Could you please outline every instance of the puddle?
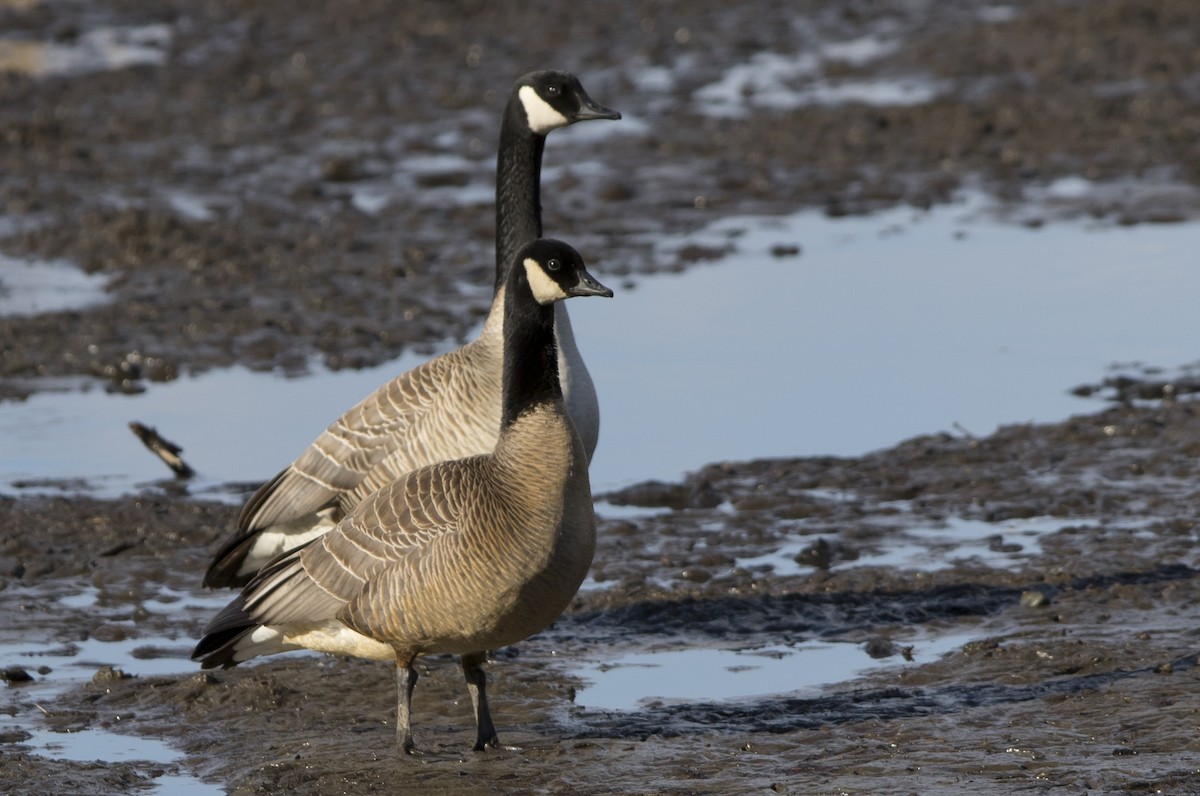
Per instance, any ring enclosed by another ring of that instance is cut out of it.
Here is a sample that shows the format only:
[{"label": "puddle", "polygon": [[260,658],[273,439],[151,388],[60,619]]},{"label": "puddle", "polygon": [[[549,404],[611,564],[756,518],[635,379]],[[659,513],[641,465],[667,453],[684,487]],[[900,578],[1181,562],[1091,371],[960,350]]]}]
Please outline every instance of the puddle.
[{"label": "puddle", "polygon": [[914,105],[930,102],[949,88],[944,82],[917,75],[892,78],[860,80],[851,78],[838,79],[825,77],[821,65],[827,60],[859,66],[889,55],[899,47],[899,40],[868,36],[852,40],[830,43],[820,47],[817,53],[807,52],[797,55],[760,52],[753,55],[749,62],[730,67],[721,78],[697,90],[693,97],[701,113],[719,117],[739,117],[747,115],[751,109],[791,110],[811,105],[832,105],[850,103],[874,105]]},{"label": "puddle", "polygon": [[[1146,528],[1153,521],[1116,521],[1093,518],[1065,518],[1045,516],[992,522],[950,516],[936,526],[899,527],[872,545],[874,552],[863,552],[855,541],[848,545],[859,555],[851,560],[833,556],[831,568],[839,570],[866,566],[894,568],[900,570],[931,572],[967,565],[972,565],[1004,570],[1016,570],[1032,559],[1044,554],[1043,539],[1069,528],[1082,529],[1086,532],[1126,531],[1148,543],[1158,539],[1160,535]],[[775,576],[808,575],[816,568],[811,564],[801,564],[796,559],[797,555],[810,549],[820,538],[831,544],[839,543],[838,534],[821,533],[798,536],[768,554],[736,559],[735,566],[749,570],[768,567]]]},{"label": "puddle", "polygon": [[995,523],[949,516],[943,526],[910,528],[899,534],[894,545],[890,542],[879,554],[860,556],[853,566],[885,566],[929,572],[952,567],[968,562],[997,569],[1016,568],[1025,561],[1042,554],[1041,538],[1066,528],[1099,523],[1077,518],[1069,520],[1052,517],[1039,517]]},{"label": "puddle", "polygon": [[577,692],[575,702],[580,705],[611,710],[633,710],[649,701],[676,702],[722,701],[809,690],[853,680],[873,670],[889,669],[932,661],[975,638],[965,634],[952,634],[913,642],[894,640],[898,646],[912,645],[912,662],[897,654],[882,660],[870,657],[862,643],[815,641],[742,650],[703,648],[627,654],[601,663],[594,662],[573,672],[590,683]]},{"label": "puddle", "polygon": [[900,40],[896,38],[886,38],[876,35],[868,35],[855,39],[828,43],[822,47],[821,52],[826,59],[832,61],[839,61],[859,66],[863,65],[896,52],[900,46]]},{"label": "puddle", "polygon": [[140,26],[120,26],[102,27],[84,32],[71,42],[53,42],[12,39],[0,39],[0,72],[9,71],[40,77],[72,75],[95,71],[119,69],[137,65],[159,65],[164,63],[172,38],[172,30],[165,23]]},{"label": "puddle", "polygon": [[[70,732],[26,728],[29,738],[20,742],[21,746],[33,748],[37,754],[53,759],[83,762],[118,763],[150,763],[147,773],[173,770],[181,762],[182,753],[161,741],[92,729]],[[161,773],[153,778],[154,788],[143,792],[165,796],[216,796],[225,792],[223,788],[180,773]]]},{"label": "puddle", "polygon": [[[574,302],[572,322],[601,397],[603,431],[590,474],[597,493],[649,479],[672,480],[708,462],[780,456],[859,455],[916,435],[943,431],[984,436],[1003,423],[1054,421],[1099,405],[1070,395],[1071,387],[1096,381],[1115,362],[1173,365],[1194,361],[1200,323],[1190,298],[1200,293],[1200,270],[1190,267],[1200,243],[1200,224],[1103,226],[1061,222],[1035,229],[988,220],[986,202],[978,198],[926,212],[899,209],[871,216],[834,219],[810,210],[783,217],[720,218],[694,235],[656,242],[656,256],[666,267],[688,246],[731,251],[716,262],[676,274],[639,277],[609,302]],[[222,483],[261,481],[293,459],[332,419],[391,376],[428,358],[428,353],[409,353],[398,361],[360,372],[326,372],[295,379],[234,368],[154,386],[140,396],[108,395],[101,391],[38,394],[21,403],[0,403],[1,490],[41,479],[80,478],[101,496],[126,493],[170,475],[126,428],[132,419],[157,428],[203,476],[191,489],[209,494]],[[1080,191],[1078,184],[1062,183],[1058,193]],[[800,256],[779,256],[789,246],[800,246]]]},{"label": "puddle", "polygon": [[[16,667],[27,671],[34,680],[3,687],[0,703],[0,731],[20,731],[31,736],[18,744],[40,756],[71,761],[148,762],[154,771],[168,770],[155,778],[153,794],[218,794],[224,791],[185,774],[181,766],[184,753],[157,739],[120,734],[95,728],[62,733],[45,727],[47,717],[42,706],[62,693],[86,683],[104,666],[112,666],[130,675],[146,677],[194,672],[195,664],[188,659],[194,638],[145,635],[113,641],[90,639],[62,642],[36,642],[9,639],[0,643],[0,671]],[[112,615],[127,615],[134,604],[124,598],[109,611],[102,591],[90,586],[78,592],[54,598],[44,592],[11,588],[7,599],[34,601],[52,599],[66,609],[93,612],[104,624],[129,626],[132,636],[137,634],[133,621],[114,619]],[[186,612],[208,616],[229,600],[225,593],[182,592],[162,587],[139,603],[146,611],[183,616]]]},{"label": "puddle", "polygon": [[213,221],[216,217],[213,211],[213,205],[219,202],[178,189],[174,189],[163,192],[163,197],[169,206],[181,217],[193,221],[204,222]]},{"label": "puddle", "polygon": [[[492,208],[495,200],[493,161],[489,159],[469,158],[447,152],[402,157],[386,176],[356,181],[348,190],[350,202],[365,215],[377,215],[393,202],[410,203],[416,202],[433,207],[443,206]],[[555,134],[560,146],[590,147],[613,136],[643,135],[650,130],[649,126],[644,120],[623,118],[619,125],[591,124],[573,125]],[[610,169],[599,161],[576,158],[561,164],[550,161],[542,169],[543,184],[550,184],[562,178],[565,173],[603,175]],[[452,136],[436,139],[435,143],[448,148],[470,146]]]},{"label": "puddle", "polygon": [[[1054,421],[1097,407],[1068,393],[1077,384],[1093,382],[1116,361],[1177,365],[1194,361],[1200,320],[1187,299],[1200,291],[1200,271],[1190,266],[1200,241],[1200,224],[1105,226],[1058,222],[1036,229],[987,220],[985,202],[977,199],[927,212],[900,209],[865,217],[832,219],[812,210],[776,218],[722,218],[694,236],[659,243],[658,257],[667,265],[687,246],[733,252],[684,274],[641,277],[604,306],[573,305],[573,326],[600,394],[604,425],[591,472],[597,492],[651,478],[670,479],[713,461],[804,455],[859,455],[928,432],[987,435],[1001,424]],[[799,257],[771,253],[789,245],[802,248]]]},{"label": "puddle", "polygon": [[[1040,517],[994,523],[950,516],[940,526],[907,528],[888,535],[883,541],[883,549],[876,553],[860,554],[858,558],[848,561],[834,560],[832,568],[839,569],[860,566],[884,566],[930,572],[970,563],[998,569],[1014,568],[1042,553],[1041,538],[1066,528],[1099,524],[1095,520]],[[748,569],[769,566],[775,575],[786,576],[806,574],[813,571],[813,566],[797,563],[796,556],[813,545],[819,536],[832,543],[837,541],[836,535],[802,535],[769,554],[737,559],[736,566]]]},{"label": "puddle", "polygon": [[925,78],[910,77],[866,80],[818,80],[796,93],[789,104],[782,107],[801,107],[807,105],[834,105],[852,103],[883,106],[917,105],[930,102],[946,89],[943,85]]},{"label": "puddle", "polygon": [[81,309],[106,301],[105,290],[109,278],[101,274],[87,274],[71,263],[59,260],[33,261],[0,255],[0,316],[27,316]]},{"label": "puddle", "polygon": [[[143,447],[127,426],[133,420],[156,428],[163,436],[182,447],[185,460],[199,473],[188,489],[207,498],[241,502],[243,494],[228,491],[227,484],[262,482],[297,456],[330,421],[389,378],[428,359],[430,354],[411,352],[390,363],[366,370],[329,372],[316,367],[317,376],[293,378],[236,367],[159,385],[135,396],[110,394],[97,387],[83,392],[41,392],[19,403],[0,403],[0,438],[5,440],[5,453],[0,459],[0,490],[24,487],[24,493],[59,491],[48,479],[72,478],[87,481],[83,489],[68,484],[69,491],[84,491],[102,497],[115,497],[170,478],[168,469]],[[240,423],[238,417],[253,418],[253,425]],[[449,350],[449,343],[436,350]]]},{"label": "puddle", "polygon": [[627,520],[638,519],[671,513],[672,509],[667,507],[651,507],[632,505],[619,505],[601,501],[595,504],[595,510],[598,517],[611,520]]},{"label": "puddle", "polygon": [[[172,763],[180,756],[178,752],[165,744],[154,740],[130,737],[96,730],[87,730],[65,733],[46,730],[34,730],[24,744],[38,749],[49,757],[78,761],[95,761],[115,762],[146,761],[156,763]],[[212,792],[220,792],[214,788]]]}]

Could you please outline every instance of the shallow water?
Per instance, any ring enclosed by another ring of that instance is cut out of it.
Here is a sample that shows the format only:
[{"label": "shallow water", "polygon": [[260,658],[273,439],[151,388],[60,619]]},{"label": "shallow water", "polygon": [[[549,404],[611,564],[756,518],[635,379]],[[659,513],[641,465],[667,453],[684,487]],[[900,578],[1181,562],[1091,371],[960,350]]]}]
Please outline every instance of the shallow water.
[{"label": "shallow water", "polygon": [[[833,219],[813,210],[782,217],[724,217],[692,236],[655,241],[656,257],[670,264],[687,245],[731,250],[717,261],[678,274],[640,277],[610,301],[573,301],[573,325],[601,397],[603,433],[592,468],[593,489],[603,491],[650,478],[671,479],[710,461],[820,454],[857,455],[924,432],[987,434],[1000,424],[1055,420],[1096,407],[1069,394],[1070,387],[1099,380],[1115,362],[1179,366],[1194,361],[1200,322],[1190,299],[1200,293],[1200,272],[1190,266],[1200,242],[1200,224],[1118,227],[1075,222],[1034,229],[993,220],[982,198],[925,212],[902,208],[870,216]],[[333,418],[394,374],[425,360],[427,354],[408,353],[397,362],[362,371],[326,372],[297,379],[234,368],[154,386],[141,396],[108,395],[102,391],[41,393],[21,403],[0,403],[0,435],[7,443],[0,465],[0,489],[38,479],[85,478],[98,495],[122,494],[169,475],[126,428],[130,420],[148,424],[184,448],[184,457],[202,476],[193,489],[204,491],[224,483],[264,480],[297,455]],[[799,257],[772,254],[776,246],[800,246]]]},{"label": "shallow water", "polygon": [[64,261],[33,261],[0,255],[0,316],[32,316],[45,313],[82,309],[103,301],[108,277],[101,274],[87,274],[72,264]]},{"label": "shallow water", "polygon": [[50,716],[41,705],[51,704],[56,697],[89,681],[102,667],[111,666],[133,676],[148,676],[188,671],[191,665],[187,660],[192,640],[161,637],[140,637],[113,642],[103,642],[92,639],[69,644],[16,642],[0,643],[0,669],[25,668],[35,679],[31,682],[7,686],[0,708],[0,731],[19,731],[30,736],[18,742],[39,755],[61,760],[147,763],[146,770],[164,772],[155,777],[152,793],[206,796],[224,791],[186,774],[183,752],[158,739],[112,732],[95,727],[61,731],[45,726]]},{"label": "shallow water", "polygon": [[[1041,538],[1066,528],[1090,524],[1085,520],[1042,517],[997,522],[949,517],[938,525],[909,527],[889,535],[879,550],[860,554],[853,561],[839,562],[838,567],[859,566],[884,566],[927,572],[954,567],[967,562],[1000,569],[1018,569],[1026,560],[1041,554]],[[814,536],[800,536],[773,552],[749,558],[737,558],[737,566],[750,569],[767,565],[775,575],[786,576],[812,572],[811,564],[799,564],[795,557],[814,543]]]},{"label": "shallow water", "polygon": [[903,645],[912,644],[911,661],[897,653],[884,660],[872,658],[861,643],[816,640],[787,645],[745,649],[694,648],[633,653],[589,664],[572,671],[590,683],[577,691],[576,703],[590,707],[627,711],[647,702],[716,701],[780,694],[851,680],[868,672],[929,662],[973,639],[970,635],[957,633],[921,639],[917,642],[895,641]]},{"label": "shallow water", "polygon": [[[1200,319],[1188,306],[1200,283],[1190,255],[1200,243],[1200,225],[1120,227],[1065,223],[1034,229],[989,220],[981,199],[924,213],[903,208],[863,218],[832,219],[811,210],[780,218],[725,218],[683,241],[660,241],[657,253],[665,261],[686,244],[735,250],[714,264],[696,267],[682,276],[644,277],[605,306],[578,301],[572,308],[573,323],[601,395],[604,417],[602,440],[593,463],[593,482],[601,489],[648,478],[670,478],[709,461],[817,454],[856,455],[926,432],[987,434],[1000,424],[1054,420],[1096,408],[1067,392],[1078,384],[1097,381],[1115,362],[1174,366],[1193,362]],[[774,246],[801,246],[800,257],[773,256]]]},{"label": "shallow water", "polygon": [[859,66],[889,55],[899,47],[899,40],[870,35],[855,39],[824,44],[799,54],[757,53],[746,63],[730,67],[720,79],[701,88],[694,94],[699,110],[708,115],[722,117],[744,117],[756,109],[789,110],[810,105],[833,105],[854,103],[882,106],[912,105],[930,102],[948,88],[937,81],[918,75],[863,79],[825,77],[823,63],[838,62]]},{"label": "shallow water", "polygon": [[[155,792],[166,794],[215,794],[223,791],[184,774],[182,752],[157,739],[121,734],[94,727],[85,730],[59,731],[45,726],[49,716],[40,705],[51,703],[58,696],[89,681],[106,666],[139,678],[192,671],[196,666],[188,659],[194,640],[187,637],[144,635],[129,617],[131,609],[127,594],[111,599],[96,587],[86,586],[74,592],[59,595],[38,590],[13,587],[7,591],[9,601],[35,604],[51,600],[67,611],[88,612],[103,626],[121,628],[129,637],[111,641],[89,638],[63,643],[48,629],[46,641],[8,639],[0,643],[0,671],[15,667],[26,670],[34,680],[7,686],[0,708],[0,731],[23,731],[31,736],[19,743],[47,757],[75,761],[146,762],[169,772],[155,778]],[[180,617],[209,616],[228,601],[228,594],[207,592],[182,592],[161,585],[139,602],[139,607],[150,613],[169,614]]]}]

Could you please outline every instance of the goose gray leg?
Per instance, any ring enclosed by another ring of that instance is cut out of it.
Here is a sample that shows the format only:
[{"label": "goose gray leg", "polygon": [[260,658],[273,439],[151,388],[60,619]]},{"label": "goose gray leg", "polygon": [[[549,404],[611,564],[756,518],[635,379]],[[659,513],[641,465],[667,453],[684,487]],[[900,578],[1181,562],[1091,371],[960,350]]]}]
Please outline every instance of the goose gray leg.
[{"label": "goose gray leg", "polygon": [[414,750],[411,728],[411,699],[418,675],[413,665],[414,659],[397,658],[397,718],[396,722],[397,742],[399,748],[403,753],[412,754]]},{"label": "goose gray leg", "polygon": [[477,725],[477,738],[474,748],[475,752],[485,750],[487,746],[495,747],[499,745],[498,737],[490,716],[486,696],[486,675],[481,666],[486,659],[486,652],[462,655],[461,662],[463,671],[471,698]]}]

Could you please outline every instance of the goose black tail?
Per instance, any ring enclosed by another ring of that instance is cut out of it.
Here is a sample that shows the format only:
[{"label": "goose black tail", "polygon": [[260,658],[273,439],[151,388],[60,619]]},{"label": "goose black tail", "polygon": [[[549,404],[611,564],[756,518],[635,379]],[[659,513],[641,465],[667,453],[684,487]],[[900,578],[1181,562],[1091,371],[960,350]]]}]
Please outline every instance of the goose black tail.
[{"label": "goose black tail", "polygon": [[238,643],[241,639],[259,627],[258,623],[253,620],[245,610],[245,599],[243,595],[237,595],[213,620],[205,629],[205,633],[191,654],[191,659],[200,661],[202,669],[234,667],[238,662],[234,657]]}]

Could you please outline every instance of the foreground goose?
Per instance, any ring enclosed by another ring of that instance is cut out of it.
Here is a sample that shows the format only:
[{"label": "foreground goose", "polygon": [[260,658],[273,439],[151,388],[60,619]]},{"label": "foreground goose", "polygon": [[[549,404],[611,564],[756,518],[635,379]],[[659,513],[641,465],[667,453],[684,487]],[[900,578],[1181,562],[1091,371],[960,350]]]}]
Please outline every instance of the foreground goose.
[{"label": "foreground goose", "polygon": [[[268,560],[329,530],[343,514],[396,476],[431,463],[488,452],[494,447],[500,427],[500,381],[505,277],[520,245],[541,236],[540,173],[545,136],[554,129],[587,119],[620,119],[620,114],[595,103],[572,74],[554,71],[531,72],[516,81],[505,107],[498,152],[496,219],[496,276],[494,301],[480,336],[463,347],[428,362],[389,381],[334,422],[294,462],[256,492],[242,509],[235,533],[224,543],[207,570],[203,584],[212,587],[243,585]],[[556,305],[560,374],[568,407],[583,440],[589,462],[598,438],[599,411],[594,387],[576,347],[565,307]]]},{"label": "foreground goose", "polygon": [[536,239],[521,250],[506,282],[503,339],[503,394],[501,430],[493,453],[430,465],[406,474],[365,499],[330,532],[268,564],[212,622],[192,655],[205,668],[233,666],[250,658],[301,648],[397,662],[397,740],[403,751],[413,750],[409,705],[417,675],[412,663],[422,653],[459,653],[478,723],[475,750],[499,743],[487,706],[483,663],[487,650],[515,643],[549,625],[571,601],[592,562],[595,542],[595,523],[584,446],[565,409],[559,376],[553,305],[570,296],[613,296],[587,272],[577,251],[562,242]]}]

